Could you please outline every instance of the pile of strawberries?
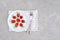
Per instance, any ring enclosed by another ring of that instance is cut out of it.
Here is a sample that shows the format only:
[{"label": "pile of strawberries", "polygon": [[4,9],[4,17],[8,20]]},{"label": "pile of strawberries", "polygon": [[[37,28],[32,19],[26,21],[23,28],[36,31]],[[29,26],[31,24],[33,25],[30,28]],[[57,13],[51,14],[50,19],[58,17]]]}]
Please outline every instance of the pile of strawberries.
[{"label": "pile of strawberries", "polygon": [[21,16],[20,13],[15,14],[17,15],[12,16],[13,19],[11,21],[12,24],[15,24],[15,27],[19,27],[17,26],[23,27],[23,23],[25,23],[25,19],[24,21],[22,14]]}]

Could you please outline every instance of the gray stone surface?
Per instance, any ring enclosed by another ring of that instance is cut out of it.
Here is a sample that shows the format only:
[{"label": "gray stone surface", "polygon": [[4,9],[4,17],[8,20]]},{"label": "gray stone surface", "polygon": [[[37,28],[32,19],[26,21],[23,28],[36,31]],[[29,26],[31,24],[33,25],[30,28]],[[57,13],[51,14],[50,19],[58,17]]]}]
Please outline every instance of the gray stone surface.
[{"label": "gray stone surface", "polygon": [[[60,0],[0,0],[0,40],[60,40]],[[10,32],[8,30],[7,19],[8,15],[8,11],[11,10],[21,10],[19,9],[24,10],[28,10],[37,9],[39,12],[39,30],[41,31],[37,32],[32,32],[30,35],[25,32],[20,33]]]}]

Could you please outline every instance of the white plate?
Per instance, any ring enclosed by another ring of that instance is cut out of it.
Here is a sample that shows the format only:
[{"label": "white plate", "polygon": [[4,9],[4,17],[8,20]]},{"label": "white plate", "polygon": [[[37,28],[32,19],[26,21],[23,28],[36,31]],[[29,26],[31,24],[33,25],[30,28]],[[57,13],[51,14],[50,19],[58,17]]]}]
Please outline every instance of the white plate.
[{"label": "white plate", "polygon": [[[17,11],[9,11],[8,21],[7,19],[8,22],[9,30],[10,31],[18,32],[27,31],[29,24],[30,18],[29,20],[30,16],[29,18],[29,12],[27,11],[15,10]],[[10,22],[12,18],[12,16],[17,14],[17,12],[21,12],[20,13],[23,17],[25,19],[25,23],[23,25],[25,26],[23,28],[18,26],[16,29],[14,26],[15,25]]]}]

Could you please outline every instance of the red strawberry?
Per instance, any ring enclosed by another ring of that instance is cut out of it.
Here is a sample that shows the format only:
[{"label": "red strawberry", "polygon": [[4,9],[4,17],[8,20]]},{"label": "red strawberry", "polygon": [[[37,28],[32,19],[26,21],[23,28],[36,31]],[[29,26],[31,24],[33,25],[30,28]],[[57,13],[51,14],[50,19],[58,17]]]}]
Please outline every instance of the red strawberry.
[{"label": "red strawberry", "polygon": [[11,20],[12,24],[13,23],[17,22],[15,20]]},{"label": "red strawberry", "polygon": [[20,27],[23,27],[23,25],[24,24],[20,23]]},{"label": "red strawberry", "polygon": [[20,19],[24,18],[22,17],[24,16],[20,16]]},{"label": "red strawberry", "polygon": [[17,22],[20,22],[20,19],[17,19]]},{"label": "red strawberry", "polygon": [[13,16],[13,19],[16,19],[16,16]]},{"label": "red strawberry", "polygon": [[18,23],[17,24],[16,22],[15,27],[18,27]]},{"label": "red strawberry", "polygon": [[26,20],[21,20],[22,23],[26,22],[24,21]]},{"label": "red strawberry", "polygon": [[17,17],[21,16],[19,15],[21,14],[17,13]]}]

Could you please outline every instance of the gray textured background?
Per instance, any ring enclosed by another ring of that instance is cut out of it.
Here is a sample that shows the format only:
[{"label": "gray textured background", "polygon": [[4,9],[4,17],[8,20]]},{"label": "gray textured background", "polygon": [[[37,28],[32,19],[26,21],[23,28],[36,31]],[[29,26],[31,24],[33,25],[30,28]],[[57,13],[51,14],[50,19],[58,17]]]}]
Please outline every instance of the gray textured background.
[{"label": "gray textured background", "polygon": [[[0,0],[0,40],[60,40],[60,0]],[[29,35],[24,32],[21,33],[9,32],[8,29],[7,21],[8,13],[9,10],[20,10],[18,9],[24,10],[28,10],[37,9],[39,12],[39,30],[41,31],[37,32],[33,32]]]}]

